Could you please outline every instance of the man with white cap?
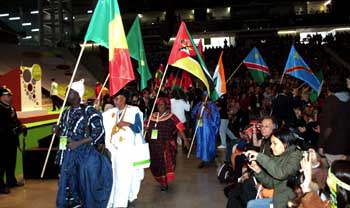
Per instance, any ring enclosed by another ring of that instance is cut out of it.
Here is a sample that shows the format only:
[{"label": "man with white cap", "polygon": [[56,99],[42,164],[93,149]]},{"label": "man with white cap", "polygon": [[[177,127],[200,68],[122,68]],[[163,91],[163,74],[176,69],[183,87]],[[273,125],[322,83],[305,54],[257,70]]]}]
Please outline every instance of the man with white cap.
[{"label": "man with white cap", "polygon": [[[12,98],[12,94],[11,90],[4,86],[0,88],[0,133],[1,137],[0,154],[0,194],[6,194],[10,193],[9,188],[23,186],[23,183],[18,183],[15,177],[15,170],[16,162],[17,148],[19,145],[19,133],[26,134],[26,129],[24,125],[18,120],[17,115],[15,109],[11,106]],[[3,179],[6,172],[6,185]]]},{"label": "man with white cap", "polygon": [[105,140],[106,147],[110,150],[113,170],[113,185],[108,205],[107,208],[126,207],[130,206],[130,203],[137,199],[137,195],[140,189],[141,182],[144,176],[144,172],[143,168],[134,167],[133,157],[135,153],[133,147],[139,142],[137,138],[142,134],[143,126],[143,114],[138,107],[125,104],[129,94],[124,90],[122,90],[112,97],[115,107],[103,113],[103,119],[105,126],[106,135]]},{"label": "man with white cap", "polygon": [[101,114],[91,106],[85,106],[80,104],[85,90],[84,79],[76,82],[72,83],[67,102],[71,105],[65,110],[58,126],[54,127],[54,132],[60,135],[60,176],[56,202],[57,208],[70,207],[99,208],[106,208],[111,190],[112,172],[110,163],[106,157],[96,151],[94,145],[104,142],[104,129]]}]

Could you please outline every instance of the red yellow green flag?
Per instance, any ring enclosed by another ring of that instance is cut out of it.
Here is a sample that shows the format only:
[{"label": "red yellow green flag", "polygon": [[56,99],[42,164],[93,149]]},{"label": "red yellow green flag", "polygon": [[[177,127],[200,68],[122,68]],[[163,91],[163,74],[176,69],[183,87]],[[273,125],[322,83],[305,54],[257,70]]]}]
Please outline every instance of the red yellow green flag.
[{"label": "red yellow green flag", "polygon": [[[168,64],[182,69],[192,74],[203,82],[207,89],[208,93],[210,93],[210,89],[209,84],[207,77],[211,80],[211,76],[208,71],[202,58],[200,55],[198,50],[189,32],[188,31],[184,22],[181,23],[181,24],[175,40],[168,60]],[[196,56],[196,59],[192,58]]]},{"label": "red yellow green flag", "polygon": [[127,43],[123,26],[119,8],[117,0],[99,0],[95,9],[88,28],[85,38],[86,41],[90,40],[95,42],[109,49],[109,69],[110,77],[109,81],[110,89],[110,95],[114,95],[129,82],[135,79]]}]

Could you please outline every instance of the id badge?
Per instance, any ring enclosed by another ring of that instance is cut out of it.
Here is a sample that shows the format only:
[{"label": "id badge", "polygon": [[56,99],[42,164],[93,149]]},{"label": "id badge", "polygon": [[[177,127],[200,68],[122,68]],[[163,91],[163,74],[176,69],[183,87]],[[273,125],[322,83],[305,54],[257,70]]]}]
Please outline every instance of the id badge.
[{"label": "id badge", "polygon": [[153,129],[151,133],[151,139],[157,139],[158,135],[158,130],[157,129]]},{"label": "id badge", "polygon": [[202,127],[203,125],[203,123],[202,119],[199,119],[198,122],[198,127]]},{"label": "id badge", "polygon": [[59,149],[60,150],[66,150],[67,148],[67,140],[68,142],[67,136],[60,136]]}]

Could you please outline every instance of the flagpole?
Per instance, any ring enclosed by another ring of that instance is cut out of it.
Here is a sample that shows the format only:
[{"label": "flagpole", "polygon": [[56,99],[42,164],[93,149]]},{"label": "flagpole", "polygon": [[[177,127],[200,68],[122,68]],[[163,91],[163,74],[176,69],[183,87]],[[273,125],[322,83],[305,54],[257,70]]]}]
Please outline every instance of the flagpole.
[{"label": "flagpole", "polygon": [[[150,114],[149,117],[147,124],[147,128],[148,128],[150,123],[151,117],[155,108],[156,102],[160,92],[162,85],[164,81],[165,76],[169,65],[167,64],[161,80],[161,82],[157,92],[157,94],[153,103],[152,109]],[[144,134],[145,136],[145,132],[146,132],[145,130]]]},{"label": "flagpole", "polygon": [[[172,84],[171,90],[173,90],[176,83],[177,78],[179,73],[179,70],[178,70]],[[181,86],[181,85],[180,84],[180,86]]]},{"label": "flagpole", "polygon": [[284,77],[284,73],[283,72],[280,82],[281,85],[282,83],[282,81]]},{"label": "flagpole", "polygon": [[198,130],[198,124],[200,120],[201,119],[205,108],[205,103],[206,105],[209,96],[207,95],[205,99],[204,103],[201,109],[200,115],[197,123],[196,126],[193,137],[191,143],[187,156],[187,160],[189,158],[194,142],[197,130]]},{"label": "flagpole", "polygon": [[233,76],[237,71],[239,69],[243,62],[241,62],[238,66],[233,72],[227,80],[226,83],[228,83]]},{"label": "flagpole", "polygon": [[[87,40],[84,40],[84,42],[78,57],[71,79],[66,92],[65,98],[61,107],[59,116],[57,120],[56,125],[58,125],[62,116],[67,100],[71,87],[73,81],[75,77],[77,70],[79,64],[84,50],[86,45]],[[48,151],[46,157],[40,177],[43,178],[48,160],[56,134],[57,133],[53,133]]]},{"label": "flagpole", "polygon": [[94,107],[97,107],[100,103],[100,99],[103,89],[104,89],[107,82],[110,76],[110,74],[109,72],[106,78],[100,91],[96,99],[98,103],[98,104],[95,103]]},{"label": "flagpole", "polygon": [[304,83],[306,82],[303,83],[297,88],[298,90],[307,83]]}]

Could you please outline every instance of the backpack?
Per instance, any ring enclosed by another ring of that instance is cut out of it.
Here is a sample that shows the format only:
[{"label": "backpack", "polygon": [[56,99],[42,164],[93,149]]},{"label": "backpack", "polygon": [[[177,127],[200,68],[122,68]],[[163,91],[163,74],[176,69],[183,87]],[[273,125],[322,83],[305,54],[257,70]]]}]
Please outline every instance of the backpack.
[{"label": "backpack", "polygon": [[230,162],[225,161],[218,169],[218,170],[217,176],[220,183],[229,183],[233,181],[234,177],[234,173],[233,168]]}]

